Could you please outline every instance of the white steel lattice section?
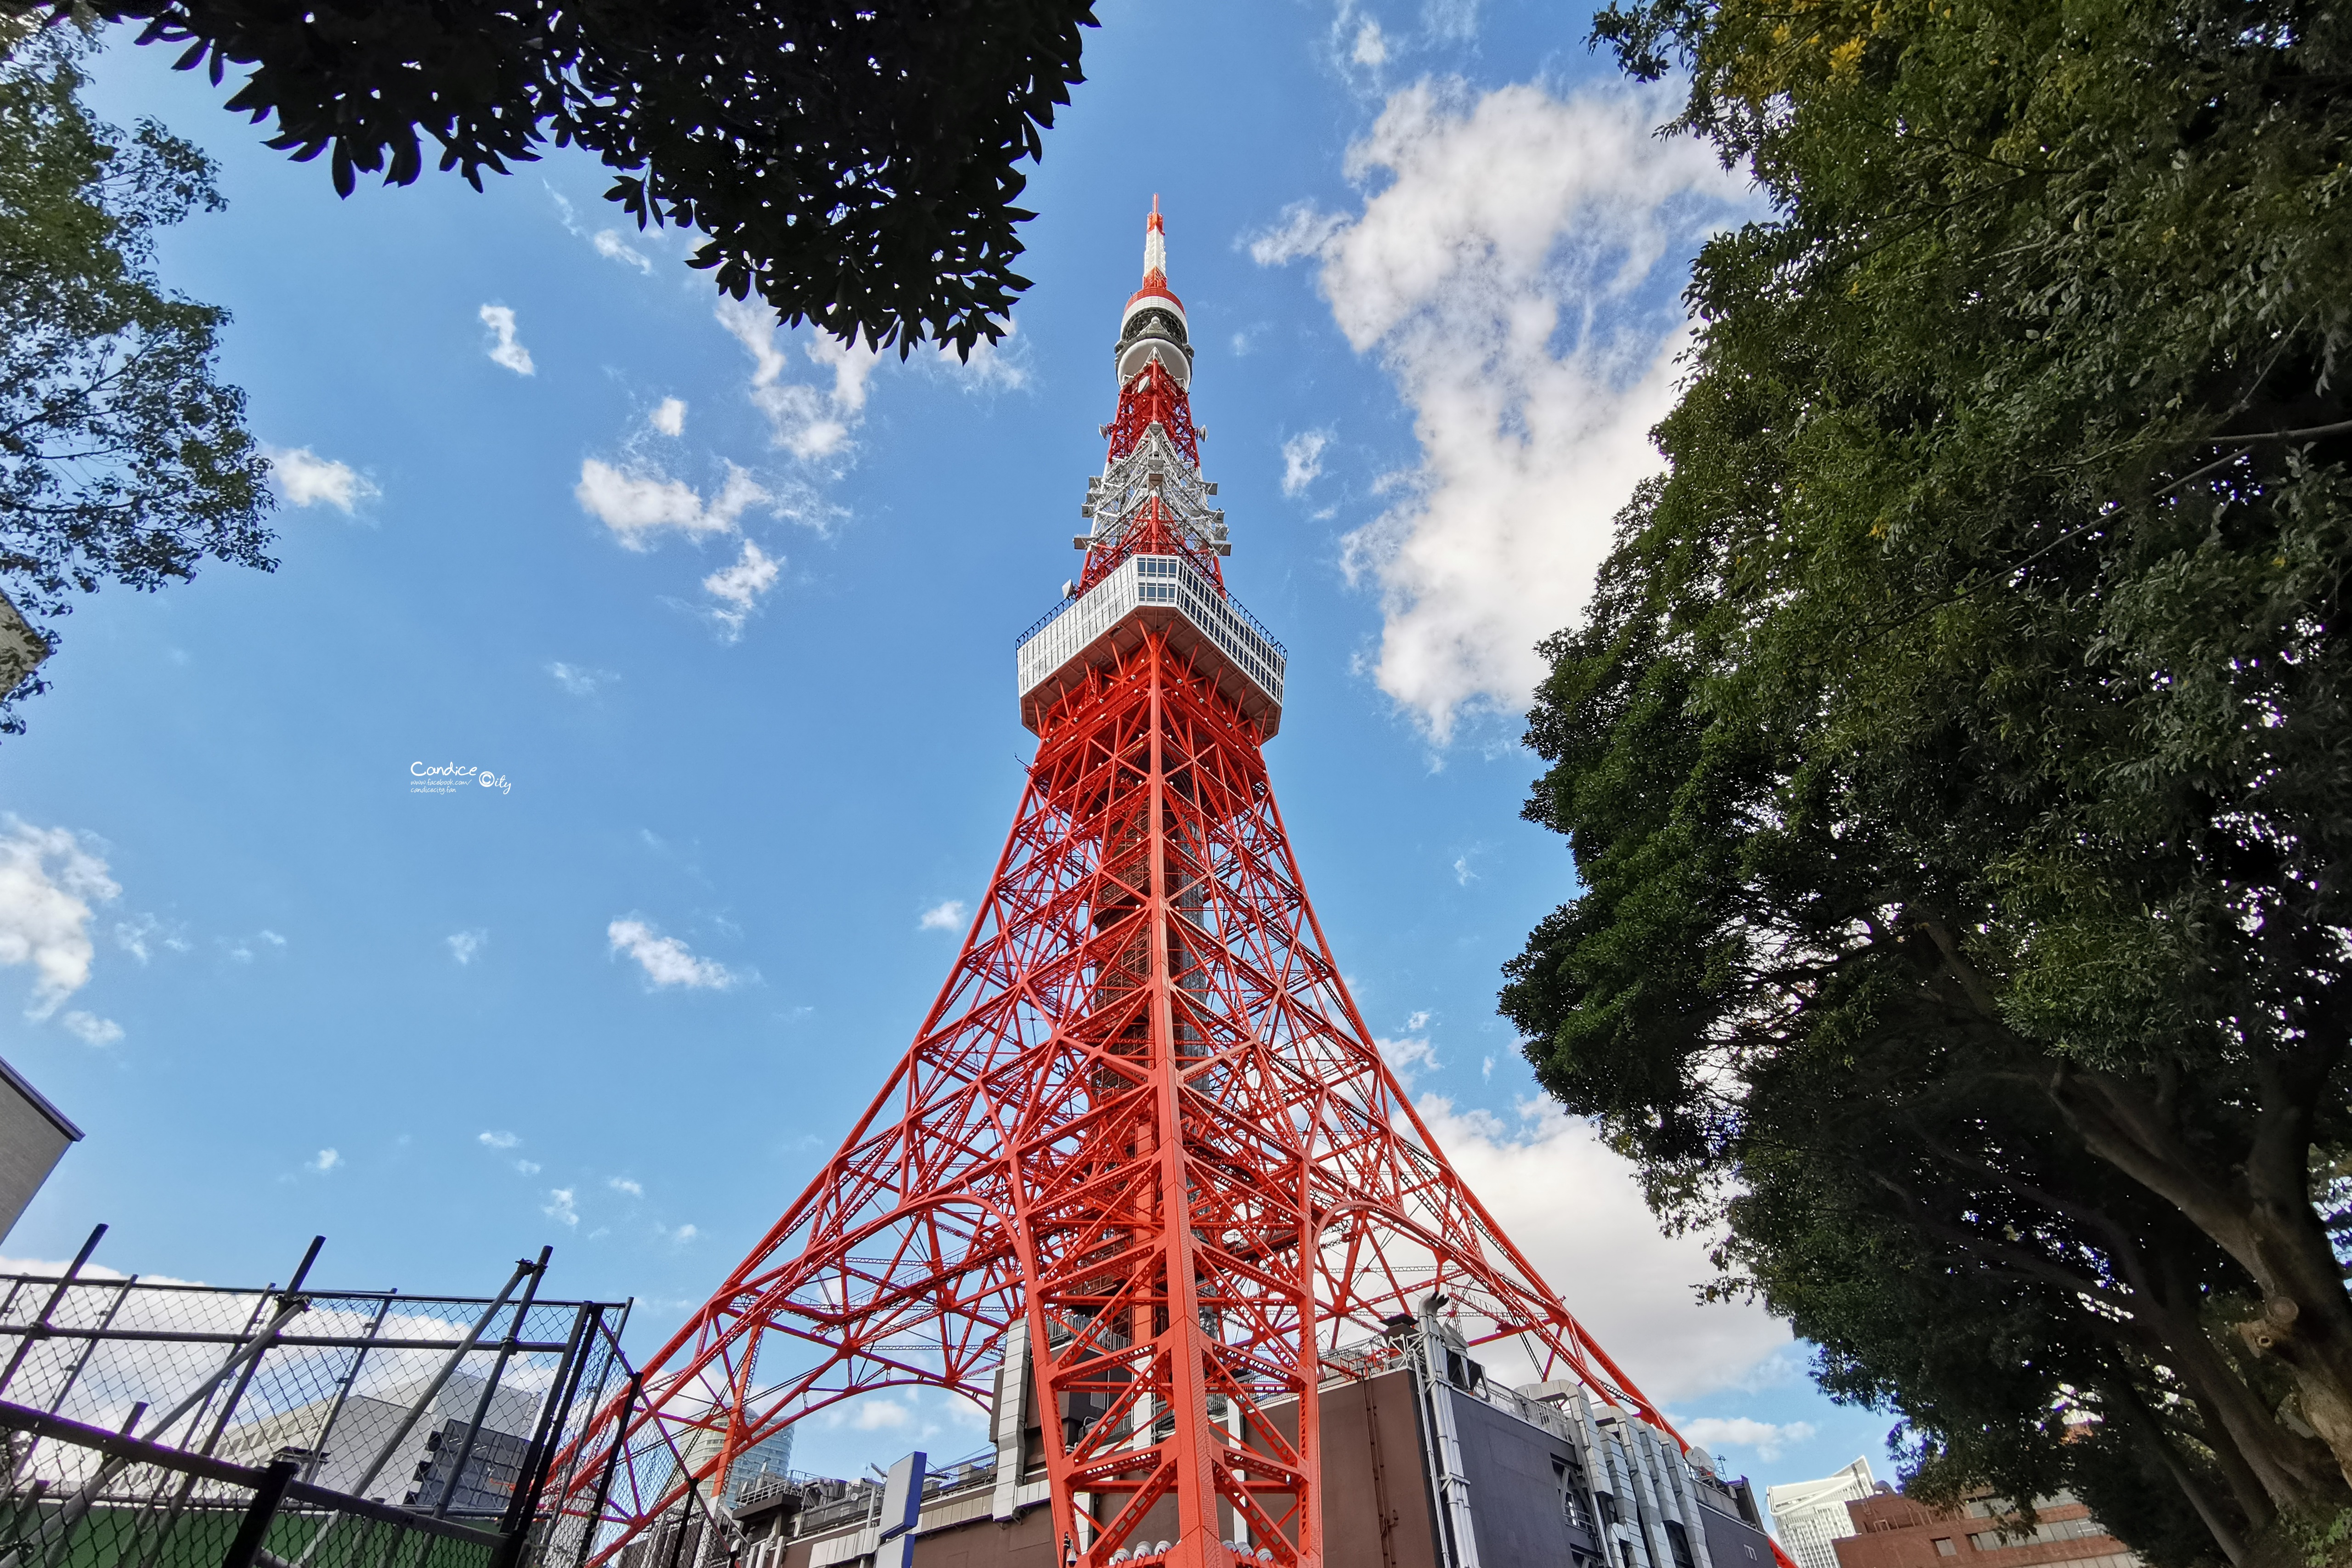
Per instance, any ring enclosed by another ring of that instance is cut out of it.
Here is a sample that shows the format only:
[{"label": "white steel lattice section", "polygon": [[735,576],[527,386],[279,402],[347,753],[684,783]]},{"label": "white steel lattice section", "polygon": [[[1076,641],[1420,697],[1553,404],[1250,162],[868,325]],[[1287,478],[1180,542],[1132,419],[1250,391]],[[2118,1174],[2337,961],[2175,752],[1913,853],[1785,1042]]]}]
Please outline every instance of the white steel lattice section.
[{"label": "white steel lattice section", "polygon": [[1199,549],[1220,555],[1231,554],[1223,510],[1210,504],[1218,487],[1203,480],[1161,425],[1153,424],[1130,453],[1108,463],[1102,477],[1089,479],[1081,515],[1094,521],[1093,533],[1074,542],[1113,545],[1135,522],[1150,500],[1156,495],[1176,527]]}]

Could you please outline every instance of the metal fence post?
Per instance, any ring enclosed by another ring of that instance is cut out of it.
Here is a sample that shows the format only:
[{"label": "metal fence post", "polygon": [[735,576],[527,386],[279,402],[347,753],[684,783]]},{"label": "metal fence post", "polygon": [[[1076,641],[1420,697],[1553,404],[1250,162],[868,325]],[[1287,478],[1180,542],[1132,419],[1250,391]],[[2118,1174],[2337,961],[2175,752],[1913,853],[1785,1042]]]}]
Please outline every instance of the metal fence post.
[{"label": "metal fence post", "polygon": [[254,1497],[224,1558],[221,1568],[252,1568],[278,1510],[299,1467],[292,1459],[276,1458],[268,1465]]},{"label": "metal fence post", "polygon": [[[266,1350],[247,1363],[233,1384],[212,1426],[210,1433],[199,1452],[208,1457],[212,1454],[267,1354]],[[281,1304],[301,1293],[309,1273],[323,1246],[324,1236],[315,1236],[288,1285],[278,1295]]]},{"label": "metal fence post", "polygon": [[306,1482],[313,1482],[328,1454],[333,1428],[354,1388],[369,1349],[379,1336],[394,1296],[388,1292],[381,1301],[365,1338],[354,1351],[351,1364],[339,1384],[320,1428],[309,1444],[310,1452],[300,1479]]},{"label": "metal fence post", "polygon": [[460,1447],[432,1516],[437,1519],[446,1517],[462,1481],[467,1462],[476,1449],[480,1433],[493,1405],[500,1378],[522,1333],[526,1318],[545,1276],[552,1248],[544,1245],[520,1301],[509,1331],[497,1353]]},{"label": "metal fence post", "polygon": [[509,1544],[502,1549],[499,1568],[520,1560],[522,1546],[533,1527],[542,1489],[554,1457],[553,1439],[566,1419],[588,1361],[583,1347],[592,1321],[601,1322],[601,1309],[581,1308],[575,1311],[573,1326],[517,1478],[517,1483],[499,1527]]},{"label": "metal fence post", "polygon": [[515,1289],[535,1267],[531,1259],[518,1260],[513,1275],[460,1342],[453,1348],[422,1394],[411,1404],[406,1415],[362,1476],[349,1489],[355,1495],[362,1495],[388,1464],[415,1426],[507,1303]]},{"label": "metal fence post", "polygon": [[[643,1394],[643,1374],[632,1371],[614,1426],[614,1447],[601,1475],[589,1512],[575,1568],[583,1568],[603,1522],[602,1517],[616,1472],[624,1459],[631,1412]],[[618,1353],[617,1340],[614,1341],[614,1354]]]},{"label": "metal fence post", "polygon": [[27,1326],[5,1371],[0,1371],[0,1393],[7,1390],[14,1377],[37,1340],[48,1336],[50,1317],[77,1279],[80,1270],[106,1233],[108,1226],[103,1222],[95,1227],[59,1280],[35,1322]]}]

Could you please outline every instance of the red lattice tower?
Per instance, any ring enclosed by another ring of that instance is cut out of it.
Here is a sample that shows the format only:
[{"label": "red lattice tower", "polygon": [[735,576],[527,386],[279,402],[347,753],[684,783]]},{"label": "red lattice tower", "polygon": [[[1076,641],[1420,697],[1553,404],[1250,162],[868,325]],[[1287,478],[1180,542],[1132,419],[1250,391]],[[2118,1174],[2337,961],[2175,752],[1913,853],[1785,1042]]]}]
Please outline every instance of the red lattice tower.
[{"label": "red lattice tower", "polygon": [[[1000,1373],[1034,1377],[1059,1561],[1097,1568],[1116,1552],[1170,1538],[1169,1563],[1222,1568],[1237,1539],[1280,1564],[1322,1564],[1314,1389],[1349,1352],[1443,1295],[1472,1345],[1517,1337],[1543,1378],[1568,1376],[1670,1435],[1660,1415],[1589,1336],[1455,1174],[1380,1057],[1307,901],[1260,752],[1280,722],[1284,652],[1223,591],[1226,527],[1200,476],[1185,311],[1169,288],[1155,201],[1142,287],[1128,303],[1117,353],[1120,391],[1105,474],[1088,483],[1086,566],[1069,598],[1019,645],[1021,715],[1040,743],[1011,833],[959,957],[913,1044],[836,1154],[717,1292],[646,1364],[642,1389],[608,1405],[583,1439],[567,1511],[602,1510],[593,1566],[688,1495],[713,1497],[734,1458],[795,1420],[861,1394],[908,1384],[951,1389],[989,1405]],[[629,1462],[606,1466],[617,1432]]]}]

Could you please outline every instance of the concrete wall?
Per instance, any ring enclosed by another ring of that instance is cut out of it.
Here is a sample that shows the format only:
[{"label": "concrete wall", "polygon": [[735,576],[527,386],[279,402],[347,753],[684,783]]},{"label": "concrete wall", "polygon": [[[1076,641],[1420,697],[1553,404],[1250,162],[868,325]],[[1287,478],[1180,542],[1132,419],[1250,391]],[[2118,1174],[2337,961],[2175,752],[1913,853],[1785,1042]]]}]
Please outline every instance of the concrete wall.
[{"label": "concrete wall", "polygon": [[1435,1536],[1411,1374],[1400,1370],[1354,1384],[1336,1384],[1322,1391],[1320,1401],[1324,1526],[1328,1563],[1377,1568],[1436,1568]]},{"label": "concrete wall", "polygon": [[4,1239],[79,1131],[5,1062],[0,1062],[0,1239]]}]

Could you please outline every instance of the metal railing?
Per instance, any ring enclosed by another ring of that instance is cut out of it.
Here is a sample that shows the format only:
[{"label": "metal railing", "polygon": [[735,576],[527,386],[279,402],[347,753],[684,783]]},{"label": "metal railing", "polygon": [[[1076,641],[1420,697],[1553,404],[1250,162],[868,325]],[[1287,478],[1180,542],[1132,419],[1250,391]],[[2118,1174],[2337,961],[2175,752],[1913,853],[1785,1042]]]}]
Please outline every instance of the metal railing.
[{"label": "metal railing", "polygon": [[286,1287],[242,1289],[85,1272],[103,1226],[62,1276],[0,1275],[0,1568],[572,1568],[585,1521],[541,1516],[568,1478],[551,1473],[556,1456],[625,1367],[617,1347],[628,1304],[541,1299],[550,1253],[520,1261],[497,1296],[478,1298],[320,1289],[306,1283],[321,1242],[315,1240]]}]

